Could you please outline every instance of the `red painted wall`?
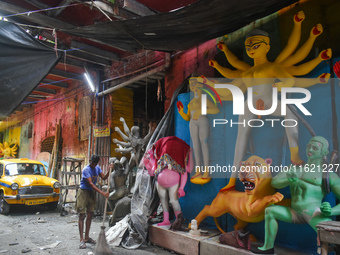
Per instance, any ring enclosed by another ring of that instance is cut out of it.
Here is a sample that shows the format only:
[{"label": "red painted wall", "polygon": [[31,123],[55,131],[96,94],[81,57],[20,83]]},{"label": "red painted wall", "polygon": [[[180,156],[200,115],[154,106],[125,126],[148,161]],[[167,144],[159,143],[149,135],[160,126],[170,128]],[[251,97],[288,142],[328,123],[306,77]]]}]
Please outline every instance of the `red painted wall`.
[{"label": "red painted wall", "polygon": [[[24,141],[26,148],[24,156],[35,159],[41,151],[41,143],[47,138],[55,135],[57,123],[61,120],[61,136],[63,140],[62,147],[62,157],[66,157],[88,158],[88,140],[80,142],[78,136],[78,102],[83,96],[92,95],[87,85],[81,79],[78,81],[68,80],[69,88],[65,89],[58,89],[58,93],[52,97],[48,97],[45,101],[33,105],[21,113],[14,114],[7,120],[20,120],[22,125],[26,125],[31,122],[34,123],[33,137]],[[212,40],[207,42],[182,53],[172,56],[169,68],[166,70],[165,87],[166,98],[165,107],[167,109],[174,91],[181,84],[185,78],[193,73],[210,77],[214,77],[214,69],[208,65],[208,61],[214,58],[216,51],[216,41]],[[109,72],[112,76],[124,74],[123,70],[127,72],[159,59],[164,59],[164,53],[158,52],[149,52],[139,56],[140,60],[131,59],[130,64],[116,69],[113,66]],[[105,122],[110,122],[111,111],[110,96],[107,96],[105,105],[106,111],[104,119]],[[95,121],[95,103],[93,98],[92,121]]]},{"label": "red painted wall", "polygon": [[62,147],[62,157],[82,157],[87,158],[88,145],[88,141],[79,142],[78,135],[78,100],[82,97],[89,94],[90,92],[86,86],[87,85],[80,82],[73,82],[64,94],[61,92],[56,95],[52,101],[39,103],[35,106],[33,120],[34,118],[34,133],[31,151],[31,158],[35,158],[41,151],[41,142],[45,139],[51,136],[54,136],[56,131],[56,126],[61,118],[61,136],[63,140]]},{"label": "red painted wall", "polygon": [[170,67],[166,70],[165,83],[165,93],[166,97],[165,106],[165,111],[167,110],[171,101],[172,96],[177,87],[183,82],[185,78],[194,73],[208,77],[214,77],[214,68],[209,66],[208,61],[215,58],[216,52],[216,39],[204,43],[198,46],[188,50],[182,53],[171,57]]}]

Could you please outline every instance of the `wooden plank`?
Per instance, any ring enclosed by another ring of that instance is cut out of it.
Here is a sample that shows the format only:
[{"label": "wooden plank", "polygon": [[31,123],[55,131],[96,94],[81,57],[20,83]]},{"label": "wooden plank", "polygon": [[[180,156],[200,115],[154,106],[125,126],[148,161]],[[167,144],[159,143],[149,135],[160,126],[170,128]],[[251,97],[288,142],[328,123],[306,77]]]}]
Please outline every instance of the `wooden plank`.
[{"label": "wooden plank", "polygon": [[321,255],[328,255],[328,243],[324,242],[322,242],[321,245]]},{"label": "wooden plank", "polygon": [[149,84],[157,83],[158,80],[151,78],[151,76],[146,76],[148,77],[145,77],[139,80],[144,81],[144,85]]},{"label": "wooden plank", "polygon": [[70,172],[63,171],[60,173],[64,174],[71,175],[81,175],[81,172]]},{"label": "wooden plank", "polygon": [[[69,48],[65,49],[58,48],[60,50],[68,50],[63,53],[67,55],[66,62],[63,58],[59,63],[68,65],[72,65],[83,69],[85,64],[89,69],[102,69],[107,66],[111,62],[107,60],[113,60],[118,61],[118,56],[114,53],[108,51],[102,50],[93,46],[87,44],[83,44],[76,42]],[[47,41],[40,41],[45,45],[53,49],[55,46],[54,44]],[[79,50],[73,50],[69,51],[69,49],[75,49],[75,48]],[[102,56],[107,52],[108,56]],[[86,50],[89,48],[91,50]]]},{"label": "wooden plank", "polygon": [[329,243],[338,244],[340,244],[340,222],[336,221],[326,221],[320,223],[316,226],[318,230],[318,239],[320,240],[321,246],[321,254],[323,255],[327,255],[328,251]]},{"label": "wooden plank", "polygon": [[27,99],[42,100],[46,100],[46,96],[34,94],[30,94],[27,98]]},{"label": "wooden plank", "polygon": [[164,76],[165,78],[164,72],[160,72],[149,76],[151,79],[160,80],[164,79]]},{"label": "wooden plank", "polygon": [[73,73],[65,71],[58,69],[52,69],[49,74],[52,75],[59,76],[65,78],[76,80],[80,80],[82,79],[81,76],[82,76],[81,74]]},{"label": "wooden plank", "polygon": [[79,104],[78,108],[79,110],[78,117],[78,121],[79,131],[78,129],[79,134],[78,134],[80,141],[84,141],[87,140],[89,135],[91,123],[91,118],[92,102],[92,98],[89,96],[85,96],[79,100]]},{"label": "wooden plank", "polygon": [[56,94],[56,90],[47,88],[40,87],[36,87],[33,92],[39,92],[47,94]]},{"label": "wooden plank", "polygon": [[55,156],[54,145],[52,150],[51,157],[51,158],[49,162],[48,171],[48,177],[51,177],[52,169]]},{"label": "wooden plank", "polygon": [[119,56],[117,54],[104,50],[103,50],[87,44],[72,40],[71,43],[71,48],[73,49],[77,49],[80,51],[90,54],[109,60],[119,60]]},{"label": "wooden plank", "polygon": [[80,184],[79,186],[79,184],[75,185],[63,185],[62,184],[61,189],[70,189],[75,190],[79,189]]},{"label": "wooden plank", "polygon": [[85,160],[81,158],[76,158],[64,157],[63,160],[69,162],[76,162],[81,163]]},{"label": "wooden plank", "polygon": [[318,228],[329,229],[333,231],[335,231],[340,232],[340,222],[338,221],[326,221],[319,223],[316,227]]},{"label": "wooden plank", "polygon": [[118,85],[111,87],[108,89],[99,93],[98,92],[98,96],[103,96],[105,95],[113,92],[137,81],[143,79],[143,78],[148,76],[159,72],[163,70],[164,70],[165,66],[163,65],[162,65],[148,71],[145,73],[140,74],[126,81],[121,83]]},{"label": "wooden plank", "polygon": [[162,247],[169,249],[181,254],[188,255],[198,255],[200,254],[199,250],[200,246],[199,244],[201,240],[208,238],[215,235],[220,232],[216,230],[209,230],[209,236],[192,236],[187,232],[179,231],[175,231],[169,230],[169,226],[157,226],[156,224],[149,227],[149,238],[151,242]]},{"label": "wooden plank", "polygon": [[52,178],[58,178],[59,173],[57,171],[58,161],[59,145],[59,141],[61,134],[61,119],[59,119],[59,121],[57,125],[56,124],[55,138],[53,150],[54,158],[52,165],[52,170],[51,168],[52,174]]},{"label": "wooden plank", "polygon": [[76,59],[88,62],[92,62],[91,63],[106,67],[107,66],[111,67],[111,61],[94,55],[92,55],[86,52],[75,51],[71,51],[67,53],[68,57],[72,57]]},{"label": "wooden plank", "polygon": [[79,67],[80,68],[84,68],[85,62],[89,69],[97,69],[99,70],[104,68],[100,65],[95,64],[81,60],[74,58],[68,58],[67,56],[66,61],[64,60],[64,59],[59,62],[60,63],[64,64],[66,62],[66,65],[71,66]]},{"label": "wooden plank", "polygon": [[338,232],[329,231],[324,229],[320,229],[318,230],[319,236],[319,238],[321,242],[324,242],[336,244],[340,244],[340,233]]},{"label": "wooden plank", "polygon": [[42,83],[39,84],[39,86],[51,86],[61,88],[68,88],[68,83],[56,80],[48,79],[44,79]]}]

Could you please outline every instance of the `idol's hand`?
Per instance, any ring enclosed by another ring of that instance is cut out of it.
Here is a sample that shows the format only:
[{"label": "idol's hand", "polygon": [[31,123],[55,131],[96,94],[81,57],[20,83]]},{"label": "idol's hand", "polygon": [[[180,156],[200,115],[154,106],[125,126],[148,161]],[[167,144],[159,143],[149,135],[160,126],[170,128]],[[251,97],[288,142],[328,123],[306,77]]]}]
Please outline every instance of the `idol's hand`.
[{"label": "idol's hand", "polygon": [[297,181],[298,177],[296,173],[296,167],[294,166],[292,166],[289,170],[286,175],[287,179],[291,182],[293,182]]},{"label": "idol's hand", "polygon": [[336,62],[333,68],[334,72],[338,78],[339,80],[340,78],[340,61]]},{"label": "idol's hand", "polygon": [[315,37],[319,36],[323,31],[323,28],[321,24],[317,24],[312,30],[311,29],[310,36]]},{"label": "idol's hand", "polygon": [[217,45],[218,48],[223,51],[227,49],[227,45],[223,42],[219,42]]},{"label": "idol's hand", "polygon": [[329,47],[329,49],[324,50],[320,53],[318,57],[322,59],[323,60],[327,60],[331,58],[332,56],[332,51]]},{"label": "idol's hand", "polygon": [[[318,76],[318,77],[321,84],[325,84],[328,83],[330,77],[330,73],[324,73]],[[339,71],[339,76],[340,74],[340,69]]]},{"label": "idol's hand", "polygon": [[178,189],[178,197],[181,198],[179,197],[184,197],[185,195],[185,191],[182,189]]},{"label": "idol's hand", "polygon": [[176,105],[177,105],[178,112],[183,112],[183,107],[184,109],[183,103],[180,101],[178,101]]},{"label": "idol's hand", "polygon": [[303,11],[299,11],[294,17],[294,22],[296,23],[300,23],[305,19],[305,15]]},{"label": "idol's hand", "polygon": [[328,217],[332,215],[332,208],[329,202],[323,202],[321,206],[320,205],[320,209],[322,213],[322,214]]}]

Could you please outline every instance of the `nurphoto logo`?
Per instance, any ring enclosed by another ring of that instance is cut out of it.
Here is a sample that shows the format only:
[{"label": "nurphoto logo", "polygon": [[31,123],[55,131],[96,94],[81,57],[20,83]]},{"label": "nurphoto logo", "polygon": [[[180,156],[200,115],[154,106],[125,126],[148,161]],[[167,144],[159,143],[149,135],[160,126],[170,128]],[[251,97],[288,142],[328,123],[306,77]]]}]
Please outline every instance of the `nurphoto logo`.
[{"label": "nurphoto logo", "polygon": [[[308,102],[311,98],[311,94],[309,90],[303,88],[291,87],[283,87],[281,90],[281,115],[284,116],[286,115],[286,106],[289,104],[295,105],[298,108],[306,115],[313,115],[301,104]],[[241,89],[234,85],[228,84],[216,84],[214,88],[218,89],[222,88],[229,89],[233,96],[233,115],[244,115],[244,94]],[[271,108],[267,110],[257,110],[253,105],[252,96],[248,97],[248,107],[251,113],[263,116],[272,114],[277,108],[278,101],[277,96],[278,92],[276,87],[273,87],[273,100]],[[207,97],[204,93],[202,96],[201,111],[202,115],[207,115]],[[305,98],[295,99],[297,98],[291,99],[287,98],[287,93],[301,93],[305,95]],[[249,87],[247,90],[248,95],[252,95],[253,93],[253,88]]]},{"label": "nurphoto logo", "polygon": [[[305,115],[312,115],[306,108],[303,104],[309,102],[311,95],[310,91],[304,88],[292,87],[281,87],[281,98],[279,103],[278,96],[278,88],[273,86],[272,91],[272,103],[270,109],[257,109],[254,107],[253,96],[257,92],[253,92],[253,87],[248,87],[247,90],[248,97],[247,100],[247,105],[248,109],[251,114],[261,116],[265,116],[273,114],[277,109],[279,104],[281,111],[281,116],[286,116],[287,112],[287,105],[294,105]],[[266,120],[256,119],[244,120],[241,122],[229,121],[225,119],[213,119],[213,128],[217,125],[224,125],[230,122],[230,126],[237,125],[247,125],[251,127],[261,127],[267,122],[271,124],[271,127],[274,127],[275,122],[280,122],[282,127],[294,127],[298,125],[297,121],[294,119],[285,119],[281,121],[278,119],[264,119]],[[233,99],[233,115],[245,115],[245,100],[243,91],[235,85],[227,84],[215,84],[215,89],[227,89],[231,92]],[[201,100],[201,115],[207,115],[207,95],[202,93]],[[288,98],[287,94],[298,94],[305,96],[302,98]]]}]

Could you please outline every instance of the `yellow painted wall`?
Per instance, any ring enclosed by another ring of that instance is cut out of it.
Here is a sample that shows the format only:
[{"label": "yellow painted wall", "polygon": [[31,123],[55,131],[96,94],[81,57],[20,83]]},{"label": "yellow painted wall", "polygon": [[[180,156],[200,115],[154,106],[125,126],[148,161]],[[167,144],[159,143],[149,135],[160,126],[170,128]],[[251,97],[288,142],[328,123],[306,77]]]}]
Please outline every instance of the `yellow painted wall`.
[{"label": "yellow painted wall", "polygon": [[[112,141],[115,138],[120,141],[124,141],[123,140],[120,135],[115,131],[114,127],[119,127],[124,134],[124,129],[122,123],[119,119],[122,117],[124,118],[130,130],[134,123],[133,120],[133,91],[125,88],[122,88],[112,93],[112,118],[111,127],[113,131],[111,135],[111,155],[113,157],[121,157],[122,155],[121,153],[117,153],[114,149],[118,147]],[[130,155],[126,154],[125,156],[129,158]]]},{"label": "yellow painted wall", "polygon": [[9,143],[10,144],[18,143],[18,145],[20,145],[20,141],[21,127],[17,127],[10,129],[8,135],[8,137],[5,141]]}]

